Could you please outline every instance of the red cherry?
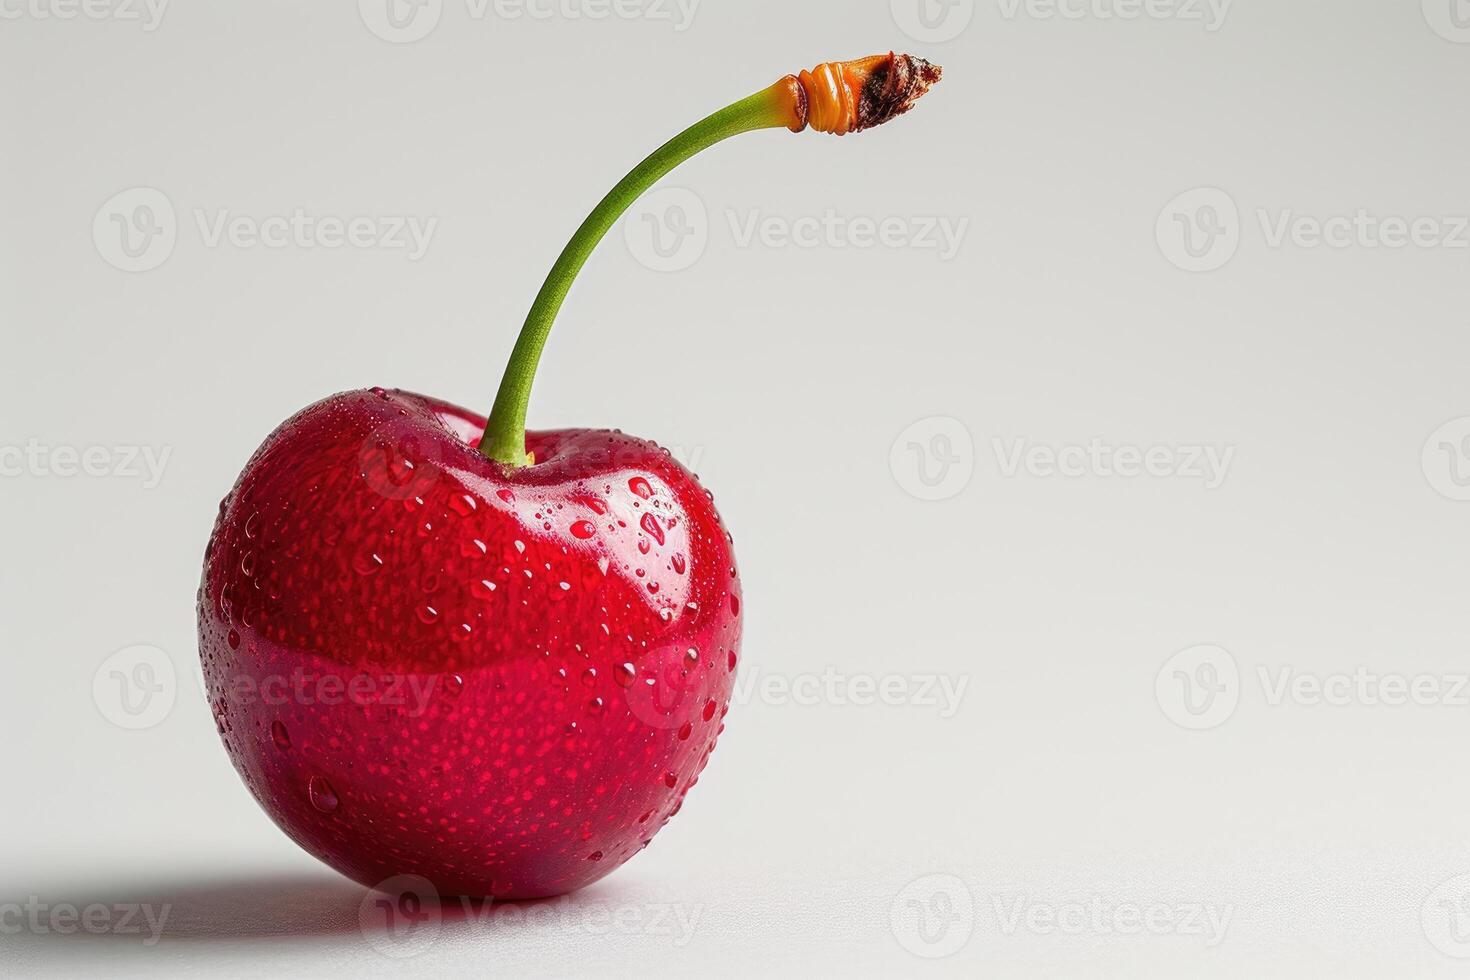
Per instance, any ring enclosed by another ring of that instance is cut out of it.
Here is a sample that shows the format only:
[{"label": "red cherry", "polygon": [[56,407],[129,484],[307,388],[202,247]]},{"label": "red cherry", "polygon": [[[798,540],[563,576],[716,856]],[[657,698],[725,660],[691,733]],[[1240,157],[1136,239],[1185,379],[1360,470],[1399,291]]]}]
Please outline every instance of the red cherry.
[{"label": "red cherry", "polygon": [[217,729],[246,785],[281,828],[307,850],[367,886],[410,874],[430,880],[440,894],[521,899],[562,894],[602,878],[640,850],[682,806],[722,732],[738,661],[741,605],[730,536],[698,480],[654,444],[613,431],[526,432],[531,387],[550,328],[575,277],[602,238],[640,195],[680,163],[728,137],[763,128],[855,133],[903,115],[941,76],[937,65],[893,52],[786,77],[691,126],[634,168],[594,209],[555,263],[521,330],[488,420],[433,399],[379,388],[327,398],[286,422],[258,449],[225,502],[208,548],[198,604],[201,654]]},{"label": "red cherry", "polygon": [[475,451],[484,420],[440,402],[411,394],[355,392],[324,400],[287,422],[259,449],[226,502],[211,541],[199,606],[201,648],[209,691],[230,757],[263,808],[303,848],[365,885],[407,873],[426,877],[442,894],[529,898],[560,894],[592,883],[634,855],[679,806],[718,736],[710,704],[728,704],[735,675],[726,665],[741,640],[731,546],[707,494],[686,470],[651,443],[611,432],[578,430],[529,434],[537,466],[509,471]]}]

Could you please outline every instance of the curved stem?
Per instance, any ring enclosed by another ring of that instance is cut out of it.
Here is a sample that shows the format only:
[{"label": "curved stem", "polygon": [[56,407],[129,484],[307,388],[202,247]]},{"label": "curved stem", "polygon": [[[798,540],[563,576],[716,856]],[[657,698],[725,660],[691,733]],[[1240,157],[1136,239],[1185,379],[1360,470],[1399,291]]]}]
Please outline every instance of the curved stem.
[{"label": "curved stem", "polygon": [[728,138],[753,130],[792,126],[790,87],[779,84],[731,105],[698,122],[659,148],[618,183],[588,216],[562,252],[538,294],[515,345],[479,447],[483,454],[512,469],[529,464],[525,444],[525,422],[535,373],[550,330],[574,280],[600,241],[634,202],[654,184],[689,158]]}]

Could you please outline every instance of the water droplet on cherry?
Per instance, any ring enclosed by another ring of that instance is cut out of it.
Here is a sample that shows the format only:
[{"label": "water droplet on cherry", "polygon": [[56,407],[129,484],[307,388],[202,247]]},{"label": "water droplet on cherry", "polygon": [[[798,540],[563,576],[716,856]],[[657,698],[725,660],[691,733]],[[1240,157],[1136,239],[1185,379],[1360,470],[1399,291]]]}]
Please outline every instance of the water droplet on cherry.
[{"label": "water droplet on cherry", "polygon": [[367,550],[357,555],[353,561],[353,568],[356,573],[363,576],[370,576],[383,567],[384,561],[377,553]]},{"label": "water droplet on cherry", "polygon": [[665,533],[663,527],[655,516],[651,512],[644,514],[640,522],[640,527],[656,541],[661,547],[665,542]]},{"label": "water droplet on cherry", "polygon": [[321,776],[311,776],[308,785],[308,793],[311,804],[321,813],[329,814],[337,810],[340,802],[334,788],[326,778]]}]

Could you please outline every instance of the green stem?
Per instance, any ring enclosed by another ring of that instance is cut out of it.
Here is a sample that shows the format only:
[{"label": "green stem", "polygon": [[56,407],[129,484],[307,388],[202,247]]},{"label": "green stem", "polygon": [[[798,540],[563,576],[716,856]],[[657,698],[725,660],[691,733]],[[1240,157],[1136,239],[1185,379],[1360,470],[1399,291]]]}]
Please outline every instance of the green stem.
[{"label": "green stem", "polygon": [[773,87],[728,106],[690,127],[650,155],[613,188],[585,220],[558,258],[535,300],[513,350],[479,447],[481,453],[512,469],[530,464],[525,445],[525,422],[535,374],[550,330],[573,282],[597,245],[632,204],[658,181],[688,159],[726,139],[753,130],[788,126],[790,119],[789,106],[781,100],[779,88]]}]

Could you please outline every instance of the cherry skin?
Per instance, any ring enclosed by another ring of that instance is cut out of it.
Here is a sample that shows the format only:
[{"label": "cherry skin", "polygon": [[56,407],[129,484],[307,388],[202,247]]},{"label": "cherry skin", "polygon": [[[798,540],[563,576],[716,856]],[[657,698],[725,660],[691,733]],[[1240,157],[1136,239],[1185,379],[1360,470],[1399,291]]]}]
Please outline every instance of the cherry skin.
[{"label": "cherry skin", "polygon": [[712,753],[731,697],[741,631],[740,596],[732,545],[708,494],[688,471],[654,444],[615,432],[573,430],[527,434],[534,465],[511,471],[474,448],[486,420],[428,397],[376,389],[334,396],[300,412],[265,440],[222,505],[207,551],[198,608],[201,657],[216,723],[234,765],[261,806],[294,841],[333,867],[369,887],[401,875],[422,876],[442,894],[524,900],[563,894],[602,878],[638,852],[678,810]]}]

